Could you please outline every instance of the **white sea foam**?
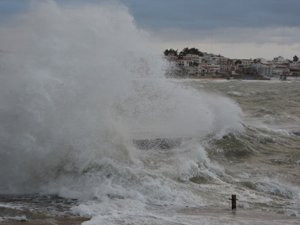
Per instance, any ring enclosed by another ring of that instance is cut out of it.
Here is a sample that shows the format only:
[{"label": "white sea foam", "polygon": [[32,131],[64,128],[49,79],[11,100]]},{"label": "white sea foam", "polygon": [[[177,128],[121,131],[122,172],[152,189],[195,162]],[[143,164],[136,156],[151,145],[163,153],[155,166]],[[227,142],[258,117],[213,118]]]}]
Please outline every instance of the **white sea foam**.
[{"label": "white sea foam", "polygon": [[228,92],[227,93],[227,94],[240,97],[244,95],[240,92],[236,91],[230,91]]},{"label": "white sea foam", "polygon": [[24,222],[28,221],[27,217],[24,215],[20,216],[14,216],[4,217],[0,217],[0,222],[3,221],[17,221]]},{"label": "white sea foam", "polygon": [[24,207],[18,204],[16,205],[17,204],[7,203],[0,203],[0,208],[2,208],[15,209],[19,210],[23,208],[24,208]]},{"label": "white sea foam", "polygon": [[[208,135],[222,135],[228,132],[241,129],[240,118],[241,110],[233,101],[225,97],[191,90],[164,79],[160,52],[151,42],[147,34],[136,27],[133,19],[126,8],[116,3],[112,4],[108,3],[81,7],[60,7],[53,0],[33,5],[27,13],[17,17],[9,24],[0,28],[0,48],[8,52],[0,57],[1,72],[0,81],[0,147],[1,193],[26,193],[30,192],[57,193],[63,196],[79,199],[83,203],[73,210],[85,215],[95,216],[100,222],[108,221],[112,213],[115,217],[130,216],[133,211],[143,215],[151,215],[147,208],[167,205],[182,206],[186,205],[199,206],[203,204],[202,197],[196,194],[198,188],[187,189],[185,183],[190,177],[204,174],[217,181],[223,172],[223,168],[209,160],[204,149],[200,145],[197,138],[202,138]],[[131,141],[138,138],[158,138],[195,137],[174,151],[166,152],[157,149],[152,151],[140,151]]]},{"label": "white sea foam", "polygon": [[[10,171],[9,180],[7,176],[0,177],[10,185],[11,181],[22,183],[34,178],[37,181],[57,176],[59,172],[78,172],[98,157],[106,156],[118,159],[131,160],[129,140],[135,137],[131,134],[136,132],[158,137],[191,136],[200,137],[211,133],[240,128],[239,117],[240,109],[229,99],[220,96],[188,90],[165,80],[161,68],[161,58],[144,33],[136,28],[133,20],[126,8],[117,4],[106,4],[80,8],[61,8],[51,0],[34,6],[29,12],[16,18],[12,24],[1,28],[0,48],[10,53],[1,57],[1,120],[3,125],[1,131],[1,170]],[[8,165],[18,165],[13,167]]]}]

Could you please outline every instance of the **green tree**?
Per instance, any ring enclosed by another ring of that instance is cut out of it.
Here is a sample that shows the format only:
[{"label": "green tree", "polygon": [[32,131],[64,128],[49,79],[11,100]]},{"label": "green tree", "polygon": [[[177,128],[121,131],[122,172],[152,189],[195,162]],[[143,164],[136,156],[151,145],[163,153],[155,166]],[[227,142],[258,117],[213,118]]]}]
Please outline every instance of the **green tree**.
[{"label": "green tree", "polygon": [[235,63],[235,65],[240,64],[242,64],[242,61],[240,60],[236,60]]},{"label": "green tree", "polygon": [[257,58],[259,59],[254,59],[253,62],[256,63],[260,63],[261,61],[261,59]]},{"label": "green tree", "polygon": [[179,54],[180,57],[187,56],[185,55],[191,54],[201,56],[203,56],[203,53],[196,48],[189,48],[187,47],[183,49]]},{"label": "green tree", "polygon": [[178,50],[171,49],[167,49],[164,51],[164,55],[167,56],[171,55],[174,56],[178,56]]},{"label": "green tree", "polygon": [[294,62],[298,62],[299,59],[297,55],[296,54],[293,58],[293,60]]}]

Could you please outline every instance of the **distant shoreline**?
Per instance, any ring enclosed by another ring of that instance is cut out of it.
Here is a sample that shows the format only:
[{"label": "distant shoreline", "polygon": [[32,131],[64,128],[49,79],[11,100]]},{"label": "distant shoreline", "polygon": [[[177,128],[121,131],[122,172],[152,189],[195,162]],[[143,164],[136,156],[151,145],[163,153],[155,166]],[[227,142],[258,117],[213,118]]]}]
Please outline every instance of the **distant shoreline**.
[{"label": "distant shoreline", "polygon": [[228,78],[224,77],[211,77],[207,76],[203,77],[195,76],[188,76],[184,77],[180,76],[168,76],[166,77],[171,79],[186,80],[234,80],[257,81],[272,81],[276,80],[281,81],[288,81],[299,80],[300,82],[300,77],[296,77],[290,76],[285,79],[287,80],[280,79],[279,77],[261,78],[248,77],[244,78],[240,77],[238,78],[232,77]]}]

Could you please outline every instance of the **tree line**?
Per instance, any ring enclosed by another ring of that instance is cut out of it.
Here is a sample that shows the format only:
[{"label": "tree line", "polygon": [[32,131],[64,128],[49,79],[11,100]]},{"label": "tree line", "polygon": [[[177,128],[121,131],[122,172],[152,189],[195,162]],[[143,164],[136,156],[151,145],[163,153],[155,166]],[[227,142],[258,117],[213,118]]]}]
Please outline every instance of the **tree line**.
[{"label": "tree line", "polygon": [[176,56],[180,58],[181,57],[183,57],[189,54],[198,55],[198,56],[202,56],[204,55],[203,52],[199,51],[199,49],[195,48],[189,48],[187,47],[185,48],[181,51],[178,53],[178,50],[175,50],[171,48],[172,49],[167,49],[164,51],[164,55],[167,56]]},{"label": "tree line", "polygon": [[[166,56],[178,56],[176,57],[181,58],[189,54],[201,56],[204,56],[203,51],[202,53],[199,49],[192,47],[194,48],[190,48],[186,47],[184,49],[179,52],[178,53],[178,48],[177,50],[171,49],[173,48],[167,49],[164,52],[165,57]],[[298,62],[299,60],[298,56],[296,54],[293,58],[293,62]],[[257,63],[255,62],[259,59],[255,59],[254,62]],[[241,62],[237,62],[237,64],[239,63]]]}]

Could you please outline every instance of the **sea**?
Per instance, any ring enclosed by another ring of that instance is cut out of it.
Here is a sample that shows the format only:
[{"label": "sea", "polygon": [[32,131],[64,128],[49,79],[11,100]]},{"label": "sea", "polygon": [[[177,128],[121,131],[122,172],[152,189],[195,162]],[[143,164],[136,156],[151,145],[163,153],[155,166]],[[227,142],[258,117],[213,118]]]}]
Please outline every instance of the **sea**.
[{"label": "sea", "polygon": [[[149,33],[139,28],[127,8],[119,3],[101,3],[94,5],[62,6],[54,1],[33,2],[29,10],[11,18],[8,23],[0,24],[0,224],[56,225],[120,225],[124,224],[159,225],[261,224],[265,225],[300,224],[300,79],[283,81],[275,78],[267,81],[185,79],[171,79],[164,76],[168,64],[163,58],[159,49]],[[237,195],[237,208],[232,211],[230,198]]]}]

